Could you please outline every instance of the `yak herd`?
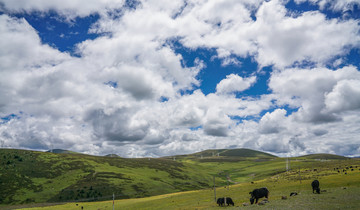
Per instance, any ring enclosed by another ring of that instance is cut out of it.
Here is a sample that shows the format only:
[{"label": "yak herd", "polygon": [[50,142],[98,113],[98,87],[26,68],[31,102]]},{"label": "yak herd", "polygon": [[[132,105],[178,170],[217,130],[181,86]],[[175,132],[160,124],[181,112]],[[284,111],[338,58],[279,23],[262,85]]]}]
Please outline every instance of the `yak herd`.
[{"label": "yak herd", "polygon": [[[257,204],[259,199],[265,197],[265,202],[268,202],[269,190],[265,187],[257,189],[255,189],[248,193],[251,195],[250,199],[250,203],[253,204]],[[219,206],[230,205],[234,206],[234,202],[233,202],[232,198],[228,197],[217,198],[217,203]],[[311,184],[313,190],[313,194],[315,192],[319,194],[320,194],[320,189],[319,187],[320,185],[318,180],[314,180]],[[290,196],[298,195],[297,194],[297,193],[291,193]]]}]

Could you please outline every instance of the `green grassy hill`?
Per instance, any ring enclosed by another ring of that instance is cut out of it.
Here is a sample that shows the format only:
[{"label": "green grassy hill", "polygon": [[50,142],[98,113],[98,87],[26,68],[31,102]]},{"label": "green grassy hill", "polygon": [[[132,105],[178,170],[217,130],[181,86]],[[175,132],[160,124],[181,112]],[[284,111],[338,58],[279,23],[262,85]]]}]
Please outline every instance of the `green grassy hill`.
[{"label": "green grassy hill", "polygon": [[234,157],[234,156],[239,157],[249,157],[266,158],[273,158],[277,157],[268,153],[257,151],[249,149],[242,148],[240,149],[232,149],[226,150],[218,154],[221,156]]},{"label": "green grassy hill", "polygon": [[276,156],[267,153],[249,149],[241,148],[237,149],[215,149],[207,150],[199,152],[193,154],[177,156],[185,158],[186,157],[193,158],[197,157],[197,158],[201,157],[203,158],[222,157],[230,157],[247,158],[251,158],[249,157],[256,158],[276,158]]},{"label": "green grassy hill", "polygon": [[[265,179],[290,181],[297,178],[298,170],[303,170],[301,180],[309,180],[324,176],[335,175],[339,173],[334,167],[342,169],[349,168],[351,164],[357,167],[352,161],[360,161],[356,159],[330,159],[326,161],[322,161],[326,155],[321,154],[314,159],[312,155],[299,158],[291,158],[291,166],[293,170],[288,172],[284,176],[286,159],[273,156],[269,154],[247,149],[223,150],[208,150],[203,152],[171,158],[127,158],[99,156],[93,156],[81,154],[54,153],[9,149],[0,149],[0,207],[24,204],[62,202],[74,202],[87,201],[110,200],[114,192],[117,199],[123,199],[147,197],[157,195],[203,189],[209,191],[213,185],[213,181],[215,177],[215,185],[222,188],[227,185],[245,184],[256,183],[260,183]],[[218,152],[220,156],[212,156],[212,152]]]},{"label": "green grassy hill", "polygon": [[349,158],[342,156],[330,154],[319,153],[321,154],[313,154],[302,156],[300,156],[300,158],[315,159],[328,160],[332,160],[336,159],[341,160],[349,159]]},{"label": "green grassy hill", "polygon": [[[359,180],[360,172],[360,159],[334,160],[324,162],[310,159],[293,161],[295,169],[264,178],[253,183],[247,182],[232,185],[228,188],[222,187],[217,185],[216,192],[216,198],[223,197],[231,197],[235,203],[235,206],[226,207],[226,209],[259,209],[312,209],[318,210],[327,209],[359,209],[360,197],[358,196],[360,192],[360,184]],[[175,209],[219,209],[215,201],[214,189],[210,188],[201,190],[173,193],[143,198],[121,199],[115,201],[115,209],[124,209],[153,210],[164,209],[168,210]],[[103,201],[101,202],[82,202],[70,203],[46,207],[40,207],[47,204],[39,204],[39,207],[33,209],[50,210],[60,210],[79,209],[83,207],[88,210],[108,209],[112,209],[112,201]],[[269,202],[265,206],[253,205],[249,205],[249,191],[261,187],[267,187],[270,192]],[[320,182],[321,194],[312,194],[311,182],[317,178]],[[332,169],[336,167],[353,169],[343,174]],[[297,192],[298,196],[290,197],[290,192]],[[312,170],[312,166],[316,166],[316,170]],[[287,199],[281,198],[286,195]],[[242,206],[246,204],[249,206]]]},{"label": "green grassy hill", "polygon": [[21,150],[7,149],[0,149],[0,204],[16,204],[46,202],[57,202],[83,200],[102,200],[111,199],[113,192],[120,198],[125,198],[144,197],[154,195],[197,189],[206,188],[210,186],[212,182],[211,176],[207,176],[204,170],[196,170],[195,165],[163,159],[144,158],[140,159],[129,159],[114,157],[104,157],[79,154],[62,154]]}]

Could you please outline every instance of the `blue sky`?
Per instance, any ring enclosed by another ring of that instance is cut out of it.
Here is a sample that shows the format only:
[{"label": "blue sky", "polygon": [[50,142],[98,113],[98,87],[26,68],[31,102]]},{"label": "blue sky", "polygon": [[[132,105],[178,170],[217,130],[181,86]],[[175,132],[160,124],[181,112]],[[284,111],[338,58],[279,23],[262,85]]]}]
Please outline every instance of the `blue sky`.
[{"label": "blue sky", "polygon": [[158,156],[196,152],[206,149],[244,147],[263,151],[282,156],[293,156],[320,152],[351,156],[360,155],[359,129],[360,117],[360,23],[359,0],[335,1],[326,0],[218,1],[124,1],[120,0],[98,1],[20,1],[0,0],[0,64],[0,140],[3,147],[43,150],[59,148],[98,155],[113,153],[126,157]]}]

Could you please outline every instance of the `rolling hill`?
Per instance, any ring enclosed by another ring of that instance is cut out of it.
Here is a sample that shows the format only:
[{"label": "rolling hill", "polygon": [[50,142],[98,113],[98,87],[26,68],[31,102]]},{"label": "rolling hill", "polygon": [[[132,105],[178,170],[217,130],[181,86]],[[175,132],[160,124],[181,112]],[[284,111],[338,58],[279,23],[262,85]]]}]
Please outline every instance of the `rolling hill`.
[{"label": "rolling hill", "polygon": [[[117,199],[146,197],[170,193],[212,188],[214,178],[216,186],[224,186],[237,183],[247,183],[271,177],[285,172],[285,160],[269,154],[249,149],[232,149],[208,150],[188,155],[176,156],[175,161],[172,157],[156,158],[123,158],[115,156],[94,156],[76,153],[63,150],[54,150],[56,153],[12,149],[0,149],[0,205],[7,205],[52,202],[63,202],[109,200],[114,193]],[[331,159],[335,161],[348,161],[336,156],[325,154],[316,154],[318,155],[303,156],[304,162],[300,159],[292,162],[291,166],[311,169],[315,167],[320,171],[321,167],[331,167],[315,159]]]},{"label": "rolling hill", "polygon": [[58,149],[51,149],[53,150],[48,150],[47,152],[59,154],[79,154],[79,153],[68,150]]},{"label": "rolling hill", "polygon": [[211,176],[207,176],[205,169],[196,170],[194,165],[160,158],[145,158],[131,159],[115,157],[109,157],[93,156],[81,154],[65,153],[54,153],[23,150],[7,149],[0,149],[0,204],[13,204],[47,202],[57,202],[81,200],[103,200],[110,199],[114,192],[119,198],[141,197],[196,189],[207,188],[212,184]]},{"label": "rolling hill", "polygon": [[217,162],[220,161],[236,161],[250,159],[270,159],[277,158],[277,156],[272,155],[268,153],[263,152],[249,149],[241,148],[237,148],[239,149],[214,149],[206,150],[199,152],[191,154],[183,155],[178,155],[165,157],[163,158],[173,159],[171,158],[180,159],[203,159],[199,161],[208,161],[206,162],[213,161]]},{"label": "rolling hill", "polygon": [[233,149],[207,150],[198,153],[192,154],[195,155],[199,156],[203,155],[203,157],[219,156],[224,157],[245,157],[264,158],[275,158],[277,157],[268,153],[258,151],[249,149],[241,148],[237,149]]},{"label": "rolling hill", "polygon": [[313,159],[332,160],[342,160],[349,159],[349,158],[342,156],[331,154],[319,153],[321,154],[313,154],[301,156],[298,157],[302,158]]}]

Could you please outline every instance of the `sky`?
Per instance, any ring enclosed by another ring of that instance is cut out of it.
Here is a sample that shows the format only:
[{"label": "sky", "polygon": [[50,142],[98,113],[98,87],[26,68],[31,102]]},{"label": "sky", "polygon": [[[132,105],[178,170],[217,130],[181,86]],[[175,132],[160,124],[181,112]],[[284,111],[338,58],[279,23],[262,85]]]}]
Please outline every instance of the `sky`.
[{"label": "sky", "polygon": [[59,148],[94,155],[118,154],[123,157],[157,157],[191,153],[209,149],[249,148],[285,157],[319,153],[328,153],[349,156],[360,156],[360,0],[171,0],[51,0],[0,0],[0,147],[46,151]]}]

